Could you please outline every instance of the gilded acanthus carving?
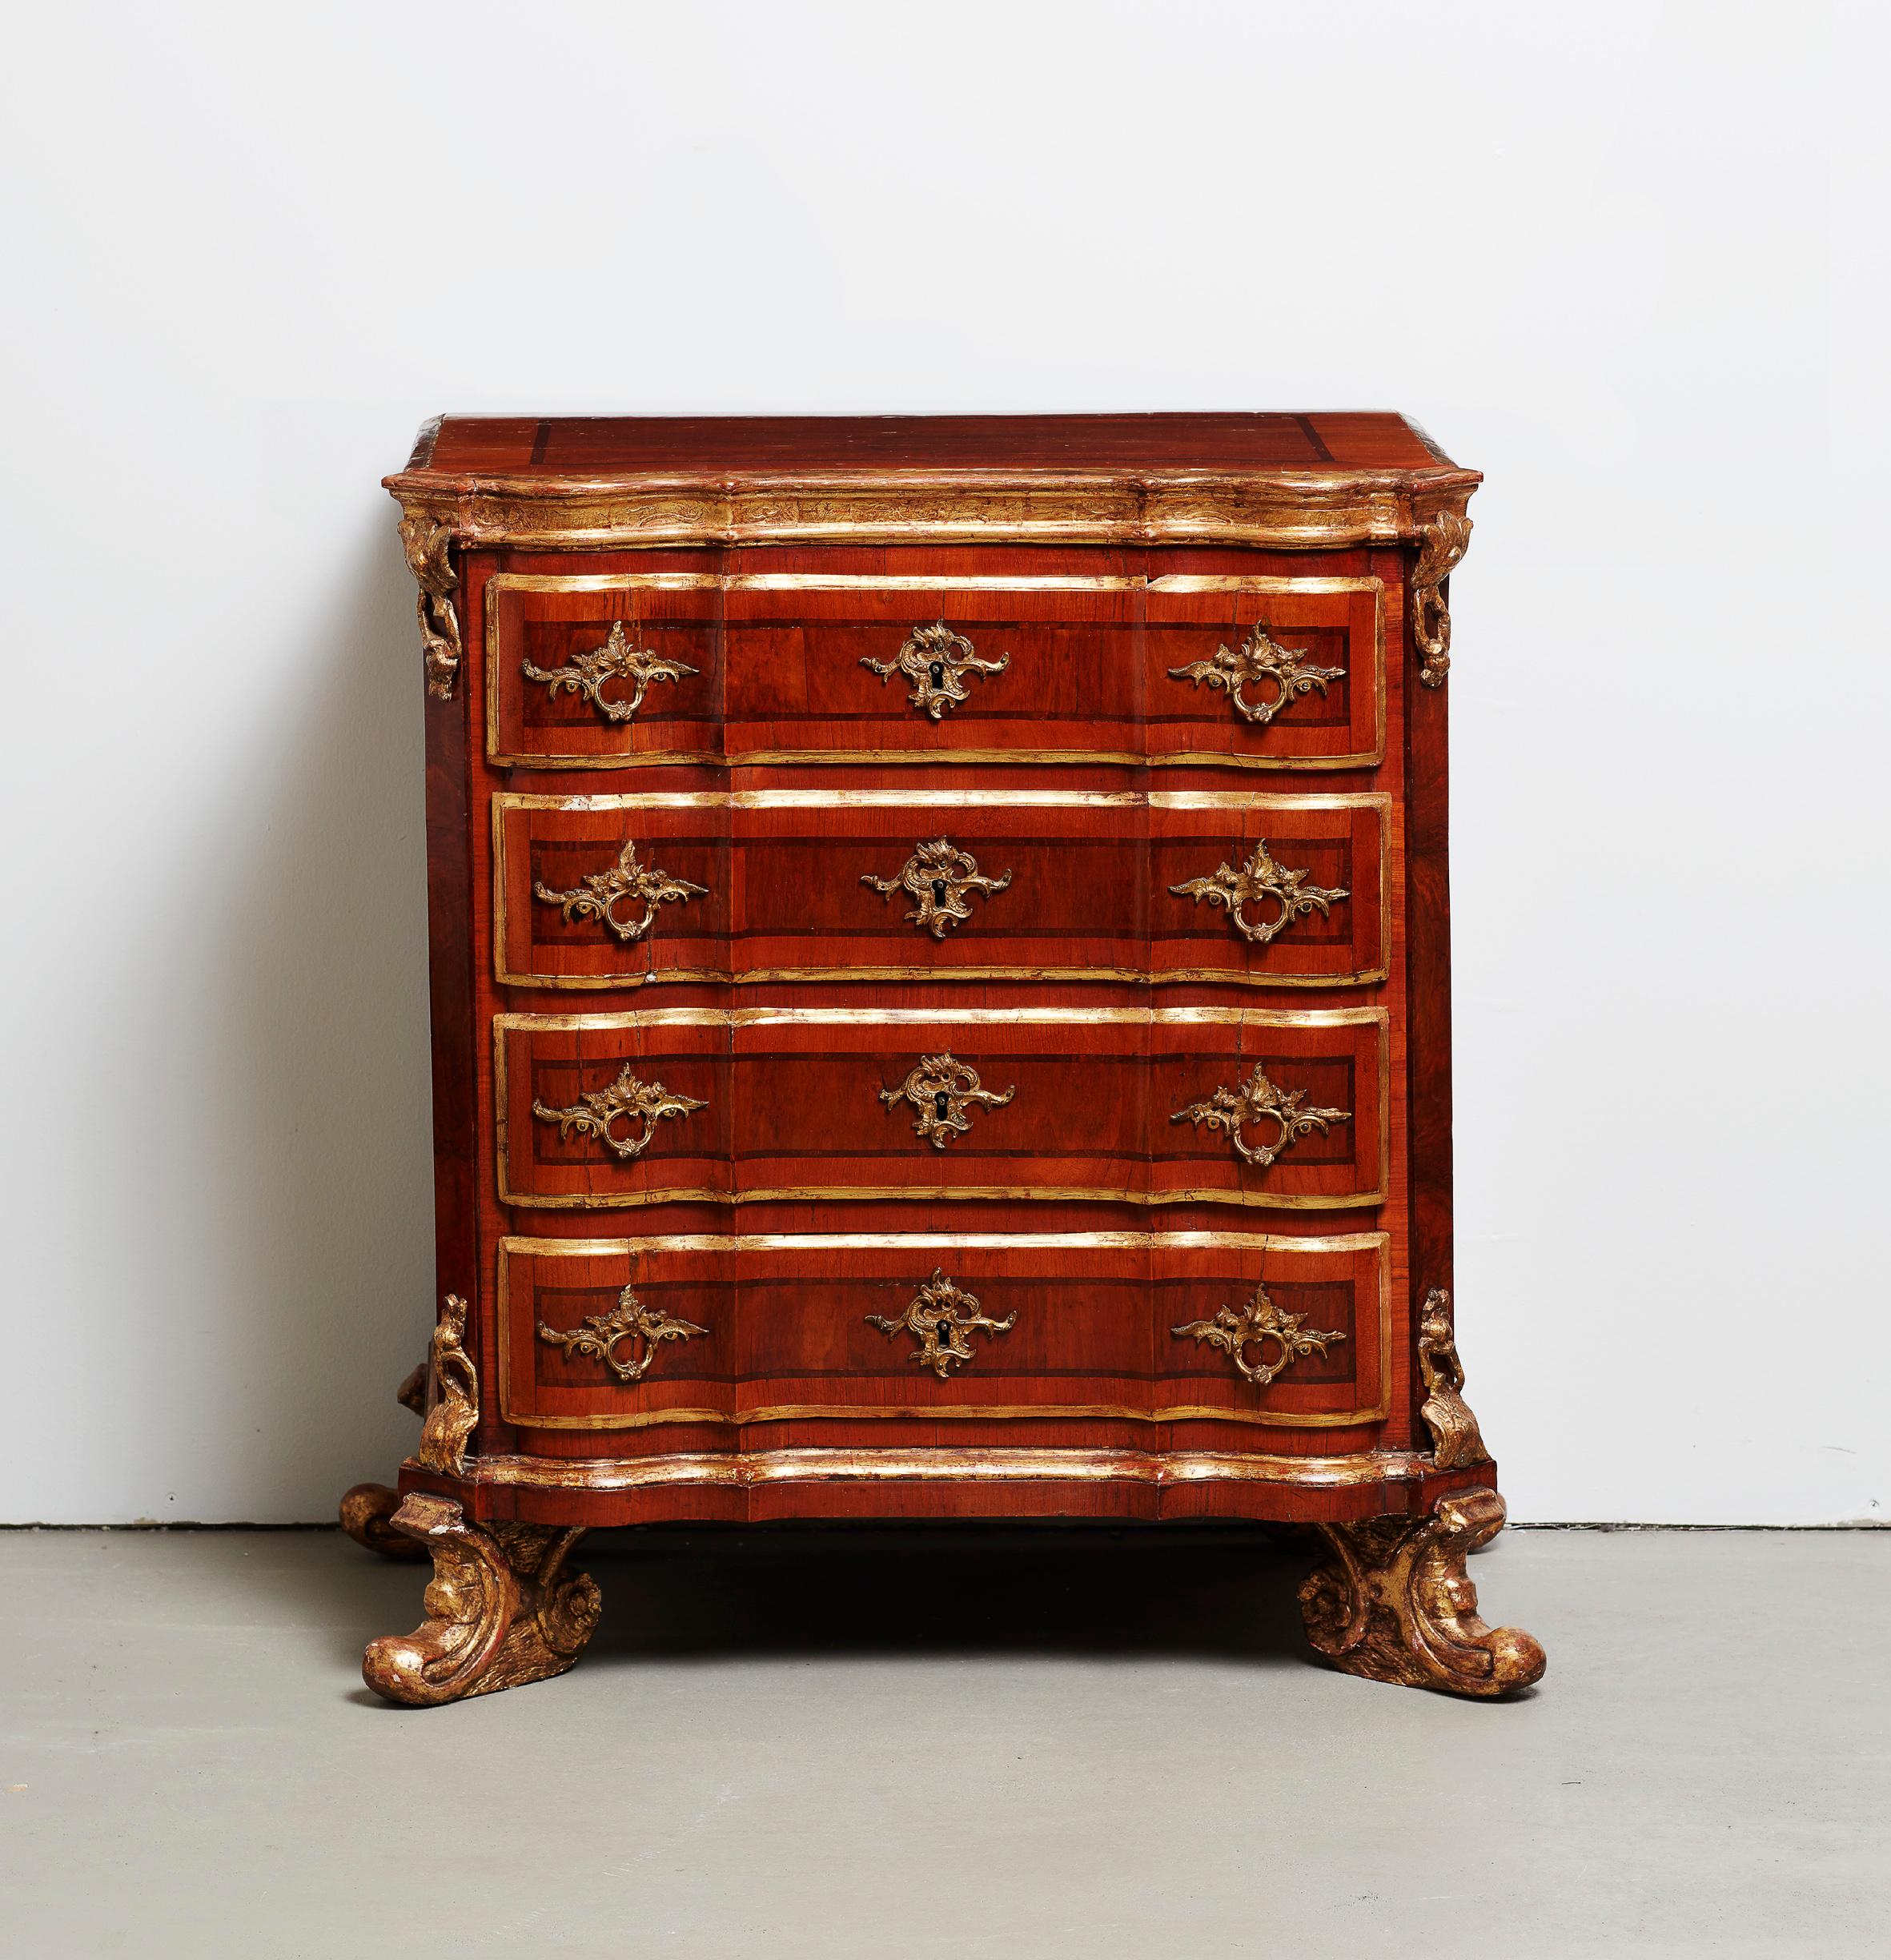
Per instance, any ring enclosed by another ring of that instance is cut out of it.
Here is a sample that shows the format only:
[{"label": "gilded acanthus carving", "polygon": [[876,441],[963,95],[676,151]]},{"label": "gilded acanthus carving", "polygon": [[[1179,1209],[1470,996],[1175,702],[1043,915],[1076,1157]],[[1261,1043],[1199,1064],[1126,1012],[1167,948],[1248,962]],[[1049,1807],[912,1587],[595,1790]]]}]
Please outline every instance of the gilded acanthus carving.
[{"label": "gilded acanthus carving", "polygon": [[[1311,1132],[1327,1133],[1331,1123],[1351,1120],[1348,1111],[1305,1105],[1306,1090],[1286,1090],[1271,1082],[1257,1062],[1248,1081],[1237,1087],[1218,1086],[1210,1097],[1172,1114],[1171,1122],[1186,1122],[1227,1133],[1237,1152],[1246,1162],[1263,1167],[1270,1166],[1297,1140]],[[1245,1125],[1271,1122],[1277,1134],[1265,1145],[1250,1144],[1241,1134]]]},{"label": "gilded acanthus carving", "polygon": [[905,914],[906,920],[941,941],[949,930],[971,918],[970,895],[975,892],[989,896],[1009,888],[1013,877],[1009,869],[996,879],[980,874],[975,858],[941,837],[918,843],[901,870],[889,879],[863,874],[861,882],[889,898],[896,890],[903,890],[917,901],[916,909]]},{"label": "gilded acanthus carving", "polygon": [[[548,699],[556,699],[560,692],[569,692],[588,701],[597,713],[614,724],[632,721],[643,704],[650,685],[672,681],[698,673],[698,669],[631,644],[621,621],[612,624],[605,644],[570,656],[564,665],[553,669],[542,669],[527,658],[521,662],[525,677],[546,685]],[[628,698],[605,696],[604,689],[613,683],[627,684],[633,689]]]},{"label": "gilded acanthus carving", "polygon": [[[582,1092],[576,1103],[555,1110],[535,1098],[532,1112],[540,1121],[557,1123],[561,1139],[575,1134],[596,1138],[619,1157],[629,1160],[640,1155],[652,1141],[659,1121],[681,1117],[707,1107],[704,1101],[668,1090],[661,1083],[641,1082],[627,1062],[612,1083],[604,1090]],[[626,1126],[620,1134],[613,1127],[620,1123]]]},{"label": "gilded acanthus carving", "polygon": [[435,1573],[425,1592],[424,1624],[412,1635],[385,1637],[371,1642],[363,1654],[363,1676],[369,1688],[389,1701],[411,1705],[435,1705],[548,1678],[569,1669],[588,1641],[601,1614],[598,1588],[587,1574],[566,1572],[564,1565],[584,1530],[507,1522],[476,1525],[466,1521],[459,1503],[428,1493],[414,1493],[403,1502],[391,1523],[433,1557]]},{"label": "gilded acanthus carving", "polygon": [[577,1329],[557,1330],[540,1321],[536,1330],[539,1339],[562,1348],[568,1356],[588,1356],[599,1360],[622,1382],[642,1380],[658,1355],[662,1343],[707,1335],[709,1329],[650,1308],[640,1299],[630,1285],[621,1290],[616,1307],[606,1315],[587,1316]]},{"label": "gilded acanthus carving", "polygon": [[[1236,650],[1222,644],[1214,657],[1167,669],[1170,677],[1227,692],[1235,710],[1249,722],[1265,725],[1291,702],[1317,689],[1323,697],[1331,681],[1343,677],[1345,669],[1322,667],[1308,661],[1304,650],[1286,649],[1275,644],[1259,622]],[[1250,700],[1243,690],[1251,685],[1257,690],[1256,697]]]},{"label": "gilded acanthus carving", "polygon": [[1435,1461],[1442,1470],[1489,1460],[1475,1418],[1463,1400],[1464,1372],[1455,1347],[1454,1319],[1450,1294],[1444,1289],[1431,1289],[1420,1311],[1418,1350],[1420,1372],[1427,1396],[1419,1412],[1433,1436]]},{"label": "gilded acanthus carving", "polygon": [[455,603],[458,576],[451,562],[452,527],[424,514],[403,516],[399,528],[409,568],[419,584],[418,618],[423,639],[427,692],[440,699],[451,698],[464,649]]},{"label": "gilded acanthus carving", "polygon": [[[423,1556],[422,1548],[410,1537],[391,1529],[389,1522],[400,1500],[397,1491],[379,1483],[362,1483],[345,1492],[339,1505],[339,1524],[345,1533],[365,1548],[395,1560],[413,1560]],[[429,1364],[424,1360],[411,1370],[397,1388],[396,1400],[416,1415],[425,1418]]]},{"label": "gilded acanthus carving", "polygon": [[[580,886],[558,891],[535,879],[534,896],[543,903],[559,905],[567,925],[592,917],[626,944],[644,938],[655,921],[659,906],[708,895],[707,889],[652,867],[646,870],[639,862],[634,841],[625,841],[616,865],[602,872],[582,874]],[[643,906],[641,916],[620,915],[618,907],[633,903]]]},{"label": "gilded acanthus carving", "polygon": [[1317,1525],[1330,1555],[1299,1588],[1303,1620],[1311,1644],[1343,1671],[1370,1679],[1472,1697],[1491,1697],[1533,1685],[1545,1672],[1544,1649],[1531,1636],[1515,1628],[1490,1629],[1478,1615],[1476,1588],[1464,1570],[1466,1556],[1492,1539],[1505,1522],[1505,1506],[1495,1491],[1476,1488],[1445,1496],[1429,1517],[1379,1517],[1357,1523]]},{"label": "gilded acanthus carving", "polygon": [[[1296,1360],[1315,1352],[1324,1356],[1330,1343],[1347,1339],[1343,1331],[1316,1331],[1304,1327],[1305,1316],[1285,1311],[1278,1307],[1259,1283],[1251,1299],[1239,1308],[1223,1305],[1212,1319],[1202,1319],[1171,1327],[1172,1335],[1203,1341],[1224,1352],[1243,1376],[1259,1387],[1266,1387]],[[1267,1359],[1267,1343],[1273,1343],[1273,1360]],[[1249,1348],[1255,1349],[1254,1359],[1247,1358]]]},{"label": "gilded acanthus carving", "polygon": [[1012,1102],[1015,1086],[998,1094],[982,1088],[978,1071],[946,1053],[923,1058],[897,1089],[881,1088],[879,1097],[890,1109],[903,1099],[917,1112],[913,1133],[943,1151],[954,1136],[968,1132],[971,1125],[967,1109],[973,1104],[1000,1107]]},{"label": "gilded acanthus carving", "polygon": [[[1308,870],[1287,869],[1272,858],[1263,838],[1238,871],[1224,860],[1210,875],[1199,877],[1170,886],[1170,893],[1226,910],[1235,929],[1251,943],[1267,945],[1296,919],[1315,911],[1328,918],[1331,905],[1350,896],[1346,888],[1324,888],[1307,883]],[[1250,920],[1243,912],[1246,905],[1268,902],[1276,908],[1272,918]]]},{"label": "gilded acanthus carving", "polygon": [[457,1295],[448,1294],[431,1339],[429,1362],[434,1398],[425,1415],[421,1439],[414,1457],[423,1467],[442,1475],[460,1476],[466,1475],[466,1445],[478,1422],[479,1385],[477,1370],[464,1346],[468,1305]]},{"label": "gilded acanthus carving", "polygon": [[983,1315],[978,1297],[958,1287],[937,1267],[931,1279],[921,1287],[903,1315],[896,1319],[870,1314],[863,1317],[889,1336],[907,1332],[921,1343],[908,1358],[932,1369],[941,1380],[947,1379],[953,1370],[975,1358],[969,1338],[972,1333],[1003,1334],[1016,1324],[1016,1311],[1001,1321]]},{"label": "gilded acanthus carving", "polygon": [[1431,688],[1442,685],[1450,667],[1451,619],[1442,592],[1443,584],[1466,553],[1472,526],[1467,516],[1447,510],[1423,528],[1411,575],[1412,632],[1422,661],[1420,679]]},{"label": "gilded acanthus carving", "polygon": [[933,625],[915,628],[893,660],[885,663],[864,656],[860,662],[886,681],[896,671],[913,684],[909,703],[937,723],[950,709],[970,699],[970,690],[964,677],[970,673],[990,676],[1005,672],[1011,657],[1007,652],[994,661],[978,656],[970,639],[955,632],[942,620]]}]

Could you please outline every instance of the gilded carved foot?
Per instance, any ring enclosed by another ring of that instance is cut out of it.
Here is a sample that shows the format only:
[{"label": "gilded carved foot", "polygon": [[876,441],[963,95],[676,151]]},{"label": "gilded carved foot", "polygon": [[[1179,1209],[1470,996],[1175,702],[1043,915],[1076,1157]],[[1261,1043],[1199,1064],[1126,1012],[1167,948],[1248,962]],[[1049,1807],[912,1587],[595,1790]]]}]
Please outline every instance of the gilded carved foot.
[{"label": "gilded carved foot", "polygon": [[414,1634],[377,1638],[364,1651],[362,1674],[368,1686],[388,1701],[413,1705],[433,1705],[551,1677],[570,1669],[587,1643],[600,1614],[599,1591],[588,1576],[561,1569],[584,1530],[510,1523],[468,1524],[456,1501],[414,1492],[394,1512],[391,1526],[432,1554],[436,1573],[424,1597],[427,1617]]},{"label": "gilded carved foot", "polygon": [[1493,1697],[1533,1685],[1544,1673],[1545,1655],[1535,1639],[1516,1628],[1490,1629],[1477,1615],[1477,1590],[1464,1569],[1465,1556],[1492,1540],[1505,1522],[1506,1506],[1496,1492],[1482,1488],[1446,1496],[1427,1518],[1391,1517],[1318,1527],[1331,1555],[1304,1581],[1299,1594],[1307,1634],[1313,1646],[1341,1670],[1369,1679],[1468,1696]]},{"label": "gilded carved foot", "polygon": [[398,1492],[387,1486],[365,1482],[351,1488],[342,1497],[339,1508],[340,1527],[351,1538],[367,1549],[392,1559],[412,1561],[425,1556],[425,1548],[412,1538],[391,1528],[390,1521],[400,1501]]}]

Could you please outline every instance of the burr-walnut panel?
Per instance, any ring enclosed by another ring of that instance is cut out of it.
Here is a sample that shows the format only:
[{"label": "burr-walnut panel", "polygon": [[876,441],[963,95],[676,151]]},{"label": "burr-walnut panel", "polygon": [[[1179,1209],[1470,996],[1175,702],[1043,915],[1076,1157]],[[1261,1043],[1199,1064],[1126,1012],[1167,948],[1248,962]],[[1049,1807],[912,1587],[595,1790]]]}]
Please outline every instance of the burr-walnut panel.
[{"label": "burr-walnut panel", "polygon": [[936,978],[1149,982],[1225,982],[1253,986],[1357,986],[1383,979],[1387,970],[1390,799],[1384,793],[1285,795],[1220,791],[1072,790],[945,786],[931,789],[645,792],[586,797],[500,793],[493,797],[493,954],[496,979],[505,985],[597,989],[670,981],[919,981]]}]

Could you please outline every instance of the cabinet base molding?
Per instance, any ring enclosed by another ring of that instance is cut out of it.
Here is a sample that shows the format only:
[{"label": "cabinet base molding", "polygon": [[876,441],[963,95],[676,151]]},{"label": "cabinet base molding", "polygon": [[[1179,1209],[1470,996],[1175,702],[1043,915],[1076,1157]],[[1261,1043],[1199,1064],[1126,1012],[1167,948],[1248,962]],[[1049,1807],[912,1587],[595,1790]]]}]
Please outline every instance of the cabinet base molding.
[{"label": "cabinet base molding", "polygon": [[1317,1526],[1331,1556],[1303,1582],[1299,1596],[1307,1631],[1312,1645],[1339,1669],[1367,1679],[1488,1699],[1531,1686],[1542,1677],[1546,1663],[1544,1649],[1531,1635],[1511,1627],[1491,1628],[1479,1617],[1476,1588],[1465,1571],[1466,1556],[1489,1543],[1506,1522],[1506,1506],[1495,1490],[1475,1488],[1443,1497],[1430,1516]]},{"label": "cabinet base molding", "polygon": [[363,1653],[363,1678],[372,1690],[390,1701],[416,1706],[435,1705],[551,1677],[568,1670],[586,1645],[600,1615],[599,1591],[588,1574],[566,1572],[564,1564],[584,1533],[583,1528],[496,1523],[480,1526],[467,1523],[459,1503],[417,1492],[407,1496],[389,1522],[434,1559],[434,1576],[424,1594],[425,1619],[416,1633],[371,1641]]}]

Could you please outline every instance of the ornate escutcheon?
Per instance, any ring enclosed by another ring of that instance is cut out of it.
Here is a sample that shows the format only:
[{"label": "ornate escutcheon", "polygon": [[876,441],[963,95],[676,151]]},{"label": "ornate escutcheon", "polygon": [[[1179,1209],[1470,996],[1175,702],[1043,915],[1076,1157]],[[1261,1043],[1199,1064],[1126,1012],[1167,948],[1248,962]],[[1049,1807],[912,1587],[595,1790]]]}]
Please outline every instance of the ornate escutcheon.
[{"label": "ornate escutcheon", "polygon": [[1015,1086],[1000,1094],[983,1090],[977,1071],[947,1053],[923,1058],[897,1089],[881,1088],[879,1097],[890,1109],[904,1099],[918,1113],[913,1133],[943,1151],[954,1136],[968,1132],[971,1125],[966,1111],[972,1103],[998,1107],[1010,1103],[1015,1094]]},{"label": "ornate escutcheon", "polygon": [[[1276,1307],[1259,1283],[1251,1300],[1238,1308],[1224,1305],[1213,1319],[1199,1320],[1172,1327],[1171,1335],[1207,1343],[1225,1352],[1243,1377],[1259,1386],[1266,1387],[1296,1359],[1316,1352],[1324,1356],[1330,1343],[1347,1339],[1343,1331],[1318,1332],[1304,1328],[1304,1316],[1286,1312]],[[1276,1352],[1271,1363],[1265,1359],[1264,1343],[1273,1342]],[[1245,1351],[1251,1346],[1256,1350],[1255,1360],[1249,1361]]]},{"label": "ornate escutcheon", "polygon": [[864,874],[860,882],[887,897],[901,889],[917,902],[917,909],[905,914],[906,919],[941,941],[949,929],[970,918],[970,895],[974,892],[989,895],[1007,890],[1013,878],[1010,870],[996,879],[981,875],[974,857],[941,837],[919,843],[901,870],[889,879]]},{"label": "ornate escutcheon", "polygon": [[[644,702],[648,688],[652,683],[672,681],[701,671],[680,661],[658,656],[629,643],[622,622],[616,622],[602,646],[572,655],[564,665],[551,670],[541,669],[527,658],[521,663],[527,678],[545,685],[552,700],[563,690],[580,696],[608,721],[620,723],[632,720]],[[628,699],[606,698],[603,689],[613,681],[631,684],[635,690]]]},{"label": "ornate escutcheon", "polygon": [[[560,891],[536,880],[532,887],[535,897],[544,903],[560,905],[566,924],[574,924],[585,918],[595,918],[625,944],[640,939],[650,930],[660,906],[708,895],[707,889],[653,868],[646,870],[639,862],[634,841],[625,841],[616,866],[601,873],[583,874],[580,887]],[[632,901],[644,907],[641,917],[620,917],[616,908]]]},{"label": "ornate escutcheon", "polygon": [[894,660],[884,663],[864,656],[860,662],[885,681],[897,671],[914,685],[909,702],[937,723],[951,707],[967,701],[970,693],[963,677],[970,672],[990,676],[1005,672],[1010,663],[1010,653],[1002,653],[994,662],[976,655],[972,642],[941,621],[933,625],[915,628]]},{"label": "ornate escutcheon", "polygon": [[[1257,1062],[1248,1081],[1236,1089],[1219,1086],[1210,1098],[1172,1114],[1170,1122],[1186,1121],[1227,1133],[1237,1152],[1247,1162],[1264,1167],[1272,1165],[1298,1139],[1315,1131],[1325,1134],[1332,1123],[1350,1121],[1351,1113],[1339,1109],[1304,1107],[1305,1090],[1283,1090],[1271,1082]],[[1278,1132],[1271,1144],[1250,1146],[1240,1133],[1244,1125],[1263,1121],[1273,1122]]]},{"label": "ornate escutcheon", "polygon": [[974,1331],[1002,1335],[1015,1325],[1016,1311],[1000,1322],[982,1315],[978,1298],[957,1287],[937,1267],[931,1279],[921,1287],[901,1317],[895,1319],[870,1314],[863,1317],[889,1336],[906,1331],[921,1343],[908,1358],[930,1368],[941,1380],[946,1380],[954,1368],[973,1360],[974,1353],[967,1337]]},{"label": "ornate escutcheon", "polygon": [[[1227,910],[1236,930],[1250,942],[1267,945],[1295,920],[1315,910],[1328,918],[1331,904],[1350,896],[1346,888],[1324,888],[1305,883],[1308,871],[1288,870],[1271,857],[1264,839],[1259,841],[1247,862],[1237,871],[1225,860],[1211,875],[1190,879],[1168,888],[1171,893]],[[1243,906],[1264,900],[1279,908],[1271,918],[1252,922],[1243,915]]]},{"label": "ornate escutcheon", "polygon": [[[582,1093],[577,1103],[560,1109],[552,1109],[535,1098],[532,1113],[540,1120],[558,1124],[561,1139],[574,1133],[596,1137],[620,1157],[628,1159],[640,1155],[652,1139],[659,1120],[680,1117],[708,1106],[703,1101],[668,1091],[660,1083],[640,1082],[626,1063],[617,1078],[604,1090]],[[622,1135],[614,1133],[612,1126],[622,1121],[628,1127]]]},{"label": "ornate escutcheon", "polygon": [[1444,512],[1419,532],[1419,548],[1411,573],[1412,633],[1422,659],[1420,678],[1423,685],[1433,688],[1443,685],[1450,667],[1451,620],[1441,588],[1468,548],[1471,521],[1461,512]]},{"label": "ornate escutcheon", "polygon": [[[658,1354],[660,1343],[707,1335],[709,1330],[645,1306],[628,1284],[623,1288],[616,1307],[608,1315],[587,1316],[579,1328],[560,1331],[539,1322],[536,1331],[539,1339],[562,1347],[568,1356],[596,1357],[623,1382],[642,1380]],[[628,1343],[628,1354],[615,1352],[620,1343]]]},{"label": "ornate escutcheon", "polygon": [[[1274,643],[1258,622],[1237,650],[1221,645],[1214,657],[1168,669],[1170,677],[1227,692],[1235,710],[1247,721],[1265,725],[1294,701],[1316,690],[1324,696],[1330,681],[1343,677],[1345,669],[1322,667],[1308,662],[1304,651],[1283,649]],[[1273,690],[1250,701],[1242,690],[1250,685]]]}]

